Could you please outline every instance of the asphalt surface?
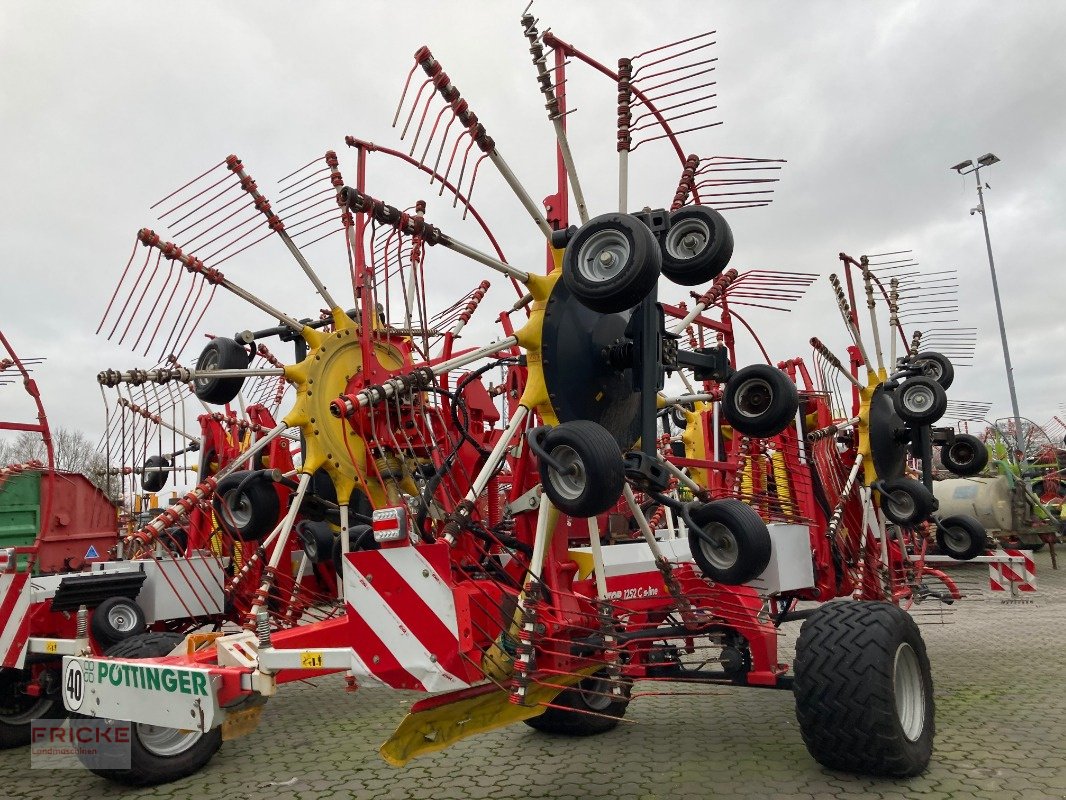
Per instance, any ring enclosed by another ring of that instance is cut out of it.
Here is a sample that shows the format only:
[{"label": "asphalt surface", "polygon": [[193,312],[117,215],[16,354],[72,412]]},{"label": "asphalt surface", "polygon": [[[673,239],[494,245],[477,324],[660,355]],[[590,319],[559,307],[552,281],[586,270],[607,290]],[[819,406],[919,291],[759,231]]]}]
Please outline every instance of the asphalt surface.
[{"label": "asphalt surface", "polygon": [[[521,724],[475,737],[398,770],[384,763],[376,751],[417,696],[380,690],[344,693],[340,675],[286,687],[268,704],[257,732],[226,744],[205,770],[182,781],[147,789],[127,789],[80,770],[30,770],[27,749],[0,752],[0,797],[19,798],[260,798],[319,798],[471,800],[476,798],[684,800],[699,798],[914,798],[921,800],[956,798],[1066,798],[1066,697],[1060,682],[1066,671],[1066,567],[1053,573],[1047,552],[1037,554],[1039,590],[1030,603],[1008,603],[987,591],[987,569],[981,565],[954,571],[971,590],[984,589],[945,614],[918,613],[934,674],[937,730],[932,764],[922,776],[905,780],[874,779],[825,770],[809,756],[799,735],[791,692],[739,688],[638,685],[624,724],[608,734],[582,739],[550,738]],[[791,659],[792,638],[781,641],[782,659]]]}]

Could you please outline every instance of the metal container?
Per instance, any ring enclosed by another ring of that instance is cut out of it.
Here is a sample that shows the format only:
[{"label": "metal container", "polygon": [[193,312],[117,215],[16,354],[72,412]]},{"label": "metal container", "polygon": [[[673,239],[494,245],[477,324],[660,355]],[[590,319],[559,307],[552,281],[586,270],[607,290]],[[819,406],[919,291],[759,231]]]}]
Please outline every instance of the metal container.
[{"label": "metal container", "polygon": [[939,503],[939,516],[944,517],[961,514],[975,517],[988,531],[1012,531],[1016,529],[1014,508],[1016,504],[1015,493],[1005,476],[1000,475],[992,478],[966,478],[950,479],[933,482],[933,492]]}]

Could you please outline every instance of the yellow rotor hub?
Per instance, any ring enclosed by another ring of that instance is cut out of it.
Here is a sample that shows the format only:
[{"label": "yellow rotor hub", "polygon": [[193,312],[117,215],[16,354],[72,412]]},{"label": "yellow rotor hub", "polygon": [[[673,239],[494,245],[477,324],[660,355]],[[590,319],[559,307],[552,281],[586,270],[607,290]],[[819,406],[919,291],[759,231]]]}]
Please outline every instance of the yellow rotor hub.
[{"label": "yellow rotor hub", "polygon": [[[311,474],[322,468],[331,476],[340,504],[348,503],[354,488],[362,488],[365,480],[375,506],[384,503],[384,492],[378,480],[371,481],[367,473],[367,443],[351,424],[330,414],[330,403],[346,391],[350,380],[363,369],[362,346],[358,327],[340,308],[332,310],[334,331],[328,334],[307,327],[300,333],[309,346],[309,353],[300,363],[285,367],[285,377],[296,386],[296,402],[283,421],[291,427],[299,427],[304,437],[303,461],[299,471]],[[408,365],[402,351],[384,340],[374,339],[372,346],[376,360],[387,370],[398,370]]]}]

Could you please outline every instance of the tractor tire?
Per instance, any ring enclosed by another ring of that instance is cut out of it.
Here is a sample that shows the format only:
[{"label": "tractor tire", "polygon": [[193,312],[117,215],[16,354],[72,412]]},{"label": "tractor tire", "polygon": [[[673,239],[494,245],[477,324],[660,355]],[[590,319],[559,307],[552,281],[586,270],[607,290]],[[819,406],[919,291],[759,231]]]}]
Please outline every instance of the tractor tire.
[{"label": "tractor tire", "polygon": [[970,434],[956,434],[953,441],[942,446],[940,450],[941,461],[946,469],[961,477],[971,477],[977,475],[987,466],[989,459],[988,449],[980,439]]},{"label": "tractor tire", "polygon": [[144,492],[152,494],[160,492],[165,486],[170,475],[169,471],[153,471],[153,469],[172,467],[171,460],[161,455],[149,457],[145,462],[141,480],[141,487]]},{"label": "tractor tire", "polygon": [[743,584],[757,577],[766,569],[772,554],[772,545],[767,525],[749,505],[734,499],[722,499],[705,504],[693,510],[689,515],[701,529],[689,531],[690,550],[696,563],[706,577],[718,583],[733,585]]},{"label": "tractor tire", "polygon": [[[197,361],[196,370],[201,371],[235,369],[246,369],[251,361],[247,350],[233,339],[218,337],[209,342],[202,351]],[[199,377],[193,381],[193,387],[196,397],[206,403],[222,405],[229,403],[239,394],[244,382],[244,377],[217,378]]]},{"label": "tractor tire", "polygon": [[28,670],[0,668],[0,751],[30,744],[31,738],[31,724],[34,719],[61,719],[67,716],[61,693],[51,694],[41,697],[34,697],[21,692],[17,686],[29,680],[31,676]]},{"label": "tractor tire", "polygon": [[723,272],[731,259],[734,243],[732,232],[725,218],[716,209],[700,205],[683,207],[670,213],[670,226],[663,240],[662,274],[673,283],[685,286],[695,286],[711,280]]},{"label": "tractor tire", "polygon": [[627,710],[631,688],[628,682],[623,684],[621,698],[610,696],[611,685],[603,672],[581,680],[576,688],[564,690],[542,714],[525,720],[526,725],[544,733],[577,737],[595,735],[614,729]]},{"label": "tractor tire", "polygon": [[723,412],[726,419],[735,430],[744,435],[761,438],[777,435],[795,420],[799,405],[798,391],[795,384],[779,369],[765,364],[755,364],[740,369],[730,377],[726,383],[723,399]]},{"label": "tractor tire", "polygon": [[947,396],[945,390],[932,378],[917,376],[904,381],[891,395],[897,415],[905,422],[913,426],[931,425],[943,417],[947,407]]},{"label": "tractor tire", "polygon": [[563,258],[563,280],[568,290],[586,307],[601,314],[617,313],[633,307],[642,301],[656,285],[662,267],[662,254],[655,236],[643,222],[628,214],[609,213],[596,217],[581,227],[567,245]]},{"label": "tractor tire", "polygon": [[880,485],[881,501],[881,508],[885,516],[894,523],[905,526],[917,525],[927,519],[938,507],[938,503],[933,494],[919,481],[908,478],[898,478],[885,481]]},{"label": "tractor tire", "polygon": [[933,689],[926,649],[915,621],[898,607],[888,603],[844,601],[824,604],[804,621],[796,649],[794,692],[797,717],[804,742],[814,759],[829,769],[896,778],[916,776],[925,770],[930,760],[935,730]]},{"label": "tractor tire", "polygon": [[[229,474],[219,482],[212,500],[214,510],[220,525],[234,537],[243,541],[257,541],[270,534],[279,521],[281,511],[280,500],[273,483],[265,474],[258,476],[248,471],[240,471]],[[251,480],[244,481],[251,476]]]},{"label": "tractor tire", "polygon": [[589,420],[574,420],[554,426],[543,436],[542,447],[555,462],[569,470],[562,475],[541,459],[538,465],[544,492],[558,509],[569,516],[582,518],[591,517],[606,511],[616,503],[624,488],[625,478],[622,455],[616,440],[603,426]]},{"label": "tractor tire", "polygon": [[953,365],[947,357],[940,353],[932,351],[928,351],[917,354],[911,361],[911,365],[920,369],[923,375],[934,380],[945,390],[949,389],[953,382],[955,374]]},{"label": "tractor tire", "polygon": [[966,515],[955,515],[940,520],[937,525],[936,540],[940,553],[962,561],[970,560],[984,552],[988,547],[986,530],[977,519]]},{"label": "tractor tire", "polygon": [[[207,764],[219,749],[222,742],[221,727],[206,732],[168,728],[133,722],[130,733],[130,767],[122,769],[88,767],[93,773],[118,783],[130,786],[149,786],[171,782],[195,773]],[[130,659],[155,658],[167,655],[184,640],[184,634],[150,632],[131,637],[111,647],[106,656]],[[74,719],[91,719],[76,713],[70,716]]]},{"label": "tractor tire", "polygon": [[89,626],[93,639],[105,650],[129,638],[144,633],[147,627],[146,614],[135,601],[126,597],[117,596],[105,599],[92,611]]}]

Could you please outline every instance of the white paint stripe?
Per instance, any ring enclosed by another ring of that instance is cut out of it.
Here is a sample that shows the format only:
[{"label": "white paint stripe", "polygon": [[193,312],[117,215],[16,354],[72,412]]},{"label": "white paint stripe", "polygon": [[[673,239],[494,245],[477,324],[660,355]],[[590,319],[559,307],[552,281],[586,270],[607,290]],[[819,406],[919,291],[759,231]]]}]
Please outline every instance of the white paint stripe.
[{"label": "white paint stripe", "polygon": [[[467,683],[445,670],[438,662],[431,660],[431,653],[409,629],[360,572],[349,562],[345,574],[345,599],[373,631],[403,668],[423,684],[427,692],[436,692],[469,687]],[[450,630],[456,630],[454,621]]]},{"label": "white paint stripe", "polygon": [[352,664],[352,671],[359,681],[360,688],[390,688],[374,674],[366,663],[353,649],[351,654]]},{"label": "white paint stripe", "polygon": [[23,591],[17,600],[8,619],[2,622],[4,626],[0,638],[0,655],[4,660],[2,665],[5,667],[22,666],[16,662],[20,660],[17,656],[8,653],[13,645],[31,604],[29,591]]},{"label": "white paint stripe", "polygon": [[452,589],[448,586],[430,563],[419,553],[416,547],[387,548],[378,551],[400,576],[434,612],[445,627],[458,637],[458,627]]}]

